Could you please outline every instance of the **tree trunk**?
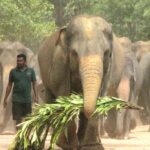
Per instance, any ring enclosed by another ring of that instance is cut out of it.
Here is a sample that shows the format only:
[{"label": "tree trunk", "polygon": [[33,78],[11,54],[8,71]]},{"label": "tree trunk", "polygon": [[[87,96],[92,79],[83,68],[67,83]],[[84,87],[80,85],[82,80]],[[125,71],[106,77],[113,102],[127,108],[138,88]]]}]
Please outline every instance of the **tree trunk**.
[{"label": "tree trunk", "polygon": [[56,25],[59,27],[64,26],[66,22],[66,20],[64,18],[64,9],[67,2],[66,0],[50,0],[50,1],[54,6],[54,11],[53,15],[55,19]]}]

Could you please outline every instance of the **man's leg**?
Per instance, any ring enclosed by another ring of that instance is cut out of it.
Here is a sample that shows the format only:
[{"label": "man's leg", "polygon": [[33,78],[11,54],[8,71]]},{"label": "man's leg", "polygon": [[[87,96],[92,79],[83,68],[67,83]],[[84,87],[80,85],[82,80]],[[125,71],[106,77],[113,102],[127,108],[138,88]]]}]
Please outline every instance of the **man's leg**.
[{"label": "man's leg", "polygon": [[32,110],[32,104],[30,103],[23,103],[22,106],[22,117],[26,117],[27,115],[31,114]]},{"label": "man's leg", "polygon": [[21,123],[22,119],[22,110],[21,103],[16,102],[12,102],[12,110],[13,120],[15,121],[16,127],[17,132],[19,128],[17,125]]}]

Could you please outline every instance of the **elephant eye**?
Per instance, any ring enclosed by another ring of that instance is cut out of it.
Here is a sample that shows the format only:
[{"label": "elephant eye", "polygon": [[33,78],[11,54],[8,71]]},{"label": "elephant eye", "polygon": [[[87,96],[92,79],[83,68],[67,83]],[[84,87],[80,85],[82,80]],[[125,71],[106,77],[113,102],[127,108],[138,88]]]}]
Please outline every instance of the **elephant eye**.
[{"label": "elephant eye", "polygon": [[76,57],[77,56],[77,52],[75,50],[71,50],[71,54]]}]

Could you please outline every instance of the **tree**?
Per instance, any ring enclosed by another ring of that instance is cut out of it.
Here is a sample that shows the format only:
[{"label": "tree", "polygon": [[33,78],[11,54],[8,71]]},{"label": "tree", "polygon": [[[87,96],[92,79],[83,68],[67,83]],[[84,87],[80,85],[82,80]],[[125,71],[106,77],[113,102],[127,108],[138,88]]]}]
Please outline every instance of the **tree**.
[{"label": "tree", "polygon": [[53,18],[54,16],[55,20],[56,25],[60,27],[66,24],[67,21],[65,17],[64,16],[64,9],[66,5],[68,0],[50,0],[48,1],[54,5]]},{"label": "tree", "polygon": [[55,19],[56,25],[60,27],[66,25],[66,24],[73,16],[78,15],[86,11],[89,6],[90,8],[91,1],[87,0],[77,0],[79,1],[75,0],[50,0],[48,1],[54,5],[54,10],[53,15]]},{"label": "tree", "polygon": [[150,27],[149,23],[150,17],[150,1],[148,0],[104,0],[106,1],[101,0],[97,0],[97,4],[96,2],[91,9],[92,10],[91,12],[92,14],[94,10],[94,13],[100,15],[100,14],[110,22],[113,24],[113,28],[115,32],[116,33],[120,36],[126,36],[130,38],[130,39],[134,41],[137,40],[148,40],[150,37]]},{"label": "tree", "polygon": [[80,14],[100,15],[113,25],[113,31],[119,36],[125,36],[129,37],[132,41],[141,40],[149,40],[150,36],[150,22],[149,24],[150,16],[150,1],[148,0],[91,0],[77,0],[79,1],[73,0],[65,0],[66,4],[63,9],[64,9],[64,18],[66,18],[66,20],[70,20],[73,16]]},{"label": "tree", "polygon": [[39,45],[39,43],[43,38],[45,36],[50,33],[56,28],[54,20],[52,16],[53,9],[53,5],[46,0],[30,0],[26,1],[22,0],[1,0],[0,5],[0,39],[2,40],[19,41],[23,43],[30,48],[34,50],[38,49]]},{"label": "tree", "polygon": [[56,29],[56,26],[60,27],[65,25],[74,16],[81,14],[100,15],[113,25],[113,31],[119,36],[125,36],[129,37],[132,41],[141,40],[150,40],[150,1],[148,0],[26,0],[28,1],[22,0],[1,0],[0,5],[0,40],[10,40],[12,41],[17,40],[23,43],[27,46],[32,49],[38,49],[40,41],[46,36]]}]

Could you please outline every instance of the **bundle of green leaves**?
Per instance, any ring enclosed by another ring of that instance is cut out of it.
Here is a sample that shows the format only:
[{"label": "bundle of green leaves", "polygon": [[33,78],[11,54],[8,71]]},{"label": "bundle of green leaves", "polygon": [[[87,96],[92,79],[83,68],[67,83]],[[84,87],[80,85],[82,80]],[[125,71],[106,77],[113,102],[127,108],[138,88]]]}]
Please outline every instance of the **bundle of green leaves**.
[{"label": "bundle of green leaves", "polygon": [[[29,149],[33,149],[40,150],[44,148],[46,139],[46,136],[47,138],[50,127],[54,130],[53,131],[51,137],[49,149],[53,150],[61,132],[65,130],[68,123],[70,121],[73,119],[79,119],[79,113],[82,111],[83,107],[83,95],[71,94],[70,96],[66,97],[58,97],[56,101],[58,102],[51,104],[41,104],[43,105],[36,104],[32,114],[26,118],[24,122],[20,125],[21,127],[16,136],[13,142],[10,146],[9,150],[14,150],[15,148],[27,150]],[[93,115],[101,114],[103,115],[107,115],[108,111],[113,108],[119,109],[124,108],[140,109],[142,108],[128,103],[120,99],[113,97],[101,97],[97,99],[97,103],[95,111]]]}]

